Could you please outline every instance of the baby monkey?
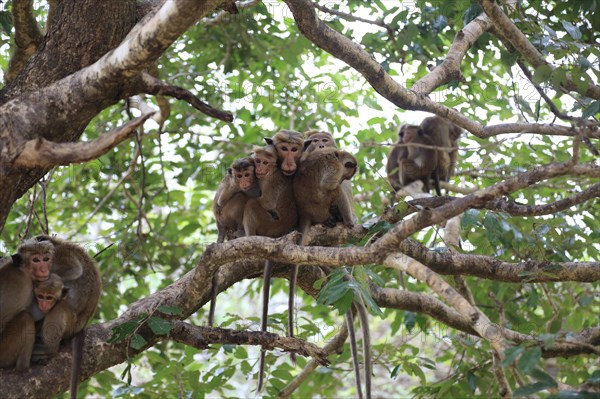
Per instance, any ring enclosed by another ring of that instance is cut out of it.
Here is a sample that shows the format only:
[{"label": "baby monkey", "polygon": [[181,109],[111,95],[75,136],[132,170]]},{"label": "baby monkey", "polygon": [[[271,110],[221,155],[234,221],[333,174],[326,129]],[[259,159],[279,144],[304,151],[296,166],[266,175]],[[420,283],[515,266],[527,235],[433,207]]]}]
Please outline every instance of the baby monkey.
[{"label": "baby monkey", "polygon": [[218,235],[217,242],[222,243],[228,235],[232,238],[243,236],[243,224],[242,224],[244,208],[248,199],[260,196],[260,190],[255,172],[255,164],[253,158],[247,157],[234,161],[219,185],[213,201],[213,212],[217,223]]},{"label": "baby monkey", "polygon": [[29,368],[32,354],[35,343],[36,333],[35,322],[42,320],[45,316],[64,296],[64,285],[62,279],[56,274],[51,274],[47,280],[34,283],[34,299],[28,309],[21,312],[8,323],[5,329],[0,336],[0,367],[14,367],[18,370],[23,370]]}]

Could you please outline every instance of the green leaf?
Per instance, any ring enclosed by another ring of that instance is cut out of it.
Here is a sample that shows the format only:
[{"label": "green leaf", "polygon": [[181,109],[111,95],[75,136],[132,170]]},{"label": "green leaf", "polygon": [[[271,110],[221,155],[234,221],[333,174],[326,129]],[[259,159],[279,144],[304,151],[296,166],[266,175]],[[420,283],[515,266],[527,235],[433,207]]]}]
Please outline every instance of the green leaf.
[{"label": "green leaf", "polygon": [[154,334],[159,335],[165,335],[169,333],[173,327],[171,322],[162,318],[156,317],[152,317],[148,320],[148,324]]},{"label": "green leaf", "polygon": [[526,350],[521,356],[517,363],[517,368],[524,373],[528,373],[537,365],[541,358],[542,353],[541,348],[537,346]]},{"label": "green leaf", "polygon": [[141,335],[136,333],[132,337],[130,342],[130,346],[135,349],[138,350],[144,347],[147,343],[147,342]]},{"label": "green leaf", "polygon": [[519,346],[514,346],[516,347],[511,347],[506,349],[504,354],[505,356],[504,360],[502,362],[502,367],[507,367],[523,353],[525,349],[524,348]]},{"label": "green leaf", "polygon": [[536,69],[532,79],[533,82],[539,85],[540,84],[549,80],[551,76],[552,72],[552,69],[550,65],[542,65],[537,68]]},{"label": "green leaf", "polygon": [[169,315],[181,315],[183,310],[179,307],[178,307],[163,305],[158,308],[158,312],[159,311],[164,314]]},{"label": "green leaf", "polygon": [[140,323],[136,321],[130,321],[119,325],[113,328],[111,338],[107,341],[110,343],[119,343],[123,341],[133,333],[139,327]]},{"label": "green leaf", "polygon": [[553,385],[545,382],[537,382],[517,388],[513,393],[514,397],[525,397],[537,392],[554,387]]},{"label": "green leaf", "polygon": [[584,118],[589,118],[595,115],[600,113],[600,100],[598,100],[593,102],[586,108],[585,108],[582,114],[583,119]]},{"label": "green leaf", "polygon": [[568,21],[562,20],[561,22],[563,26],[568,33],[572,38],[576,40],[581,40],[582,36],[581,32],[578,27],[577,27],[570,22]]},{"label": "green leaf", "polygon": [[12,17],[11,13],[7,11],[0,11],[0,26],[8,36],[10,34],[13,26]]}]

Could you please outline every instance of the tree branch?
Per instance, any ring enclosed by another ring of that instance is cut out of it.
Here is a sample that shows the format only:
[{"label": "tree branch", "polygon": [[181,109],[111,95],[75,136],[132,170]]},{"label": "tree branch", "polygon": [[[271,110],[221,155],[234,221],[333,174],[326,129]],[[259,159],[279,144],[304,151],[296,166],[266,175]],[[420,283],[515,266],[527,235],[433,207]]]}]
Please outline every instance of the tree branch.
[{"label": "tree branch", "polygon": [[[398,107],[409,110],[421,110],[431,112],[448,119],[480,138],[487,138],[503,133],[512,133],[523,132],[553,135],[573,136],[576,134],[569,127],[556,125],[516,123],[495,125],[485,127],[480,124],[465,117],[462,113],[435,102],[425,95],[435,81],[442,82],[444,78],[430,77],[424,82],[420,83],[422,88],[416,87],[424,93],[410,91],[394,80],[374,58],[359,45],[340,33],[330,28],[317,16],[313,4],[310,0],[284,0],[293,14],[297,25],[302,34],[316,45],[349,65],[363,75],[375,91]],[[456,50],[456,58],[449,62],[456,63],[460,57],[461,48]],[[476,35],[481,27],[475,25],[479,22],[474,25],[472,34]],[[457,44],[457,47],[463,46],[468,42]]]},{"label": "tree branch", "polygon": [[[480,0],[480,4],[485,12],[493,22],[495,26],[519,53],[535,68],[545,65],[549,66],[552,70],[557,69],[548,63],[541,53],[535,48],[527,38],[502,10],[499,5],[492,0]],[[580,91],[574,83],[569,75],[567,75],[567,82],[564,88],[570,91],[575,91],[586,96],[597,100],[600,99],[600,87],[591,83],[585,91]]]},{"label": "tree branch", "polygon": [[15,32],[15,47],[8,66],[5,77],[6,83],[11,82],[20,73],[27,62],[35,52],[40,44],[43,36],[33,14],[33,0],[14,0],[12,6],[12,10]]},{"label": "tree branch", "polygon": [[283,337],[269,332],[230,330],[232,329],[201,327],[192,325],[182,321],[174,321],[172,329],[169,334],[169,337],[178,342],[199,349],[206,349],[212,344],[256,345],[259,345],[267,349],[271,349],[278,348],[284,351],[297,353],[303,356],[311,357],[313,361],[320,365],[329,365],[328,352],[313,344],[297,338],[287,337]]},{"label": "tree branch", "polygon": [[[600,197],[600,183],[596,183],[590,187],[567,198],[552,203],[541,205],[534,205],[532,206],[518,203],[504,199],[495,199],[483,204],[473,207],[473,209],[485,209],[500,212],[504,212],[514,216],[532,217],[553,214],[564,210],[592,199]],[[432,197],[415,199],[408,201],[408,205],[431,208],[435,208],[447,203],[451,203],[455,198],[448,196],[443,197]]]},{"label": "tree branch", "polygon": [[55,166],[86,162],[97,158],[106,153],[134,134],[137,128],[142,124],[155,113],[150,113],[134,119],[117,129],[103,134],[99,137],[89,142],[65,143],[57,143],[49,141],[41,137],[35,140],[30,140],[24,144],[24,148],[13,162],[13,166],[25,168],[49,168]]},{"label": "tree branch", "polygon": [[202,101],[188,90],[180,87],[169,85],[159,79],[154,77],[147,73],[143,73],[142,76],[143,87],[140,89],[145,93],[155,95],[160,95],[173,97],[185,101],[201,112],[207,115],[218,119],[227,122],[233,121],[233,116],[231,113],[219,110],[214,108]]}]

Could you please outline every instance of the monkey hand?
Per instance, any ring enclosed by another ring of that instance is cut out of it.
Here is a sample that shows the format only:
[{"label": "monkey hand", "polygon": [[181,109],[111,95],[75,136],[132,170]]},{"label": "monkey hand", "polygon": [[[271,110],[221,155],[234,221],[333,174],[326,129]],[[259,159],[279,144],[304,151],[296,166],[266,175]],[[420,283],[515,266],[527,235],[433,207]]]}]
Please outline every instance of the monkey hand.
[{"label": "monkey hand", "polygon": [[268,212],[272,217],[275,220],[279,220],[279,217],[276,211],[274,210],[267,210],[267,214]]}]

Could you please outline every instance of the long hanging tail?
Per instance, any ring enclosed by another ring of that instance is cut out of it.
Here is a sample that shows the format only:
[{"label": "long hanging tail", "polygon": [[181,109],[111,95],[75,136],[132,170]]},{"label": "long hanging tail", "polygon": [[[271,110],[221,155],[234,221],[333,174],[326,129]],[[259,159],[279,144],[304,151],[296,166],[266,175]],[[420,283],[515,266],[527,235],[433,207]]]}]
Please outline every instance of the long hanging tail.
[{"label": "long hanging tail", "polygon": [[212,277],[211,298],[211,299],[208,318],[208,326],[211,327],[214,325],[214,316],[216,308],[217,290],[217,274],[215,271],[215,273]]},{"label": "long hanging tail", "polygon": [[[273,267],[272,262],[267,260],[265,263],[264,271],[263,292],[263,305],[261,317],[261,332],[266,332],[267,330],[270,290],[270,283],[272,272]],[[265,365],[266,350],[262,348],[260,354],[259,369],[258,386],[257,391],[260,392],[264,389]]]},{"label": "long hanging tail", "polygon": [[363,343],[363,355],[365,378],[365,387],[366,399],[371,399],[371,380],[372,366],[371,343],[368,318],[368,314],[365,306],[362,297],[359,297],[356,303],[356,305],[361,326]]},{"label": "long hanging tail", "polygon": [[350,342],[350,346],[355,376],[355,382],[358,399],[363,399],[362,387],[360,373],[360,367],[358,357],[358,351],[356,342],[356,336],[354,327],[354,323],[352,311],[351,307],[347,312],[345,316]]},{"label": "long hanging tail", "polygon": [[80,377],[80,373],[82,365],[83,350],[83,346],[85,337],[85,329],[84,329],[74,335],[72,339],[72,362],[71,369],[70,392],[70,399],[77,399],[78,386]]},{"label": "long hanging tail", "polygon": [[[296,283],[298,271],[298,266],[294,264],[291,268],[290,273],[289,298],[288,296],[288,337],[294,337],[294,319],[295,301],[295,297]],[[292,364],[296,365],[296,355],[294,352],[290,352],[290,357]]]}]

